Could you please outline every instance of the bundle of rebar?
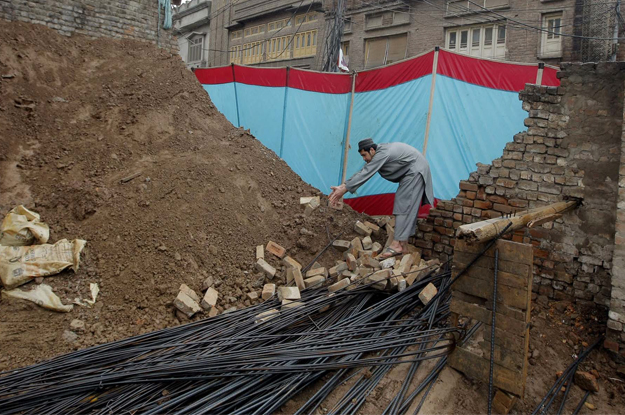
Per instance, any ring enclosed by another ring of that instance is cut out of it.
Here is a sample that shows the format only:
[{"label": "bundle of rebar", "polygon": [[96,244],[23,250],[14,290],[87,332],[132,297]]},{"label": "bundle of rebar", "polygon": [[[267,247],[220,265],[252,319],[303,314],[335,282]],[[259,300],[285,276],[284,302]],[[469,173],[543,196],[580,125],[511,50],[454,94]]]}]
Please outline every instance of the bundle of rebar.
[{"label": "bundle of rebar", "polygon": [[[264,414],[274,412],[306,387],[315,387],[317,392],[299,409],[298,414],[314,413],[336,386],[351,379],[354,384],[328,413],[355,413],[385,374],[400,362],[411,364],[406,382],[384,413],[389,414],[407,413],[417,395],[422,395],[421,404],[442,369],[458,335],[462,336],[458,328],[447,328],[444,323],[449,313],[449,296],[450,272],[429,273],[402,292],[391,293],[377,290],[367,284],[356,284],[332,294],[325,288],[304,290],[299,304],[283,306],[275,299],[244,309],[199,321],[77,351],[34,365],[0,374],[0,413],[67,414],[97,413]],[[437,359],[431,373],[413,390],[408,390],[409,383],[423,360]],[[437,287],[440,293],[425,306],[417,296],[429,282]]]}]

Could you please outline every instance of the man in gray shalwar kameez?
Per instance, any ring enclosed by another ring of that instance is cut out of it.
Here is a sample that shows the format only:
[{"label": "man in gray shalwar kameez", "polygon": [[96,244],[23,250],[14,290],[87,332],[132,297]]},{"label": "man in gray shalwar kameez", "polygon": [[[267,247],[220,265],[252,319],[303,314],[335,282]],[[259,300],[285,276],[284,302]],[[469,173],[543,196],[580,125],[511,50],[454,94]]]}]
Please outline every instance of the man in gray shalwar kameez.
[{"label": "man in gray shalwar kameez", "polygon": [[347,191],[353,193],[377,172],[385,179],[399,184],[395,197],[393,212],[396,218],[394,240],[381,254],[380,258],[386,258],[400,254],[406,249],[405,245],[409,237],[415,234],[418,211],[421,205],[422,200],[425,196],[425,204],[432,204],[434,200],[429,164],[423,154],[411,146],[403,143],[384,143],[376,145],[371,138],[359,141],[359,152],[366,163],[362,169],[340,186],[333,186],[329,201],[335,205]]}]

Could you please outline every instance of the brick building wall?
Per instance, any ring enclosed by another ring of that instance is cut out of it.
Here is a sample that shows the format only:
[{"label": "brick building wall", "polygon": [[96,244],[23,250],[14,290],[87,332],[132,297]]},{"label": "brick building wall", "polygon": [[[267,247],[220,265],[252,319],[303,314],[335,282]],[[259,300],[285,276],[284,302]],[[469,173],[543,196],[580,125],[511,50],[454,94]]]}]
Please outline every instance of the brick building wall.
[{"label": "brick building wall", "polygon": [[[464,13],[458,9],[447,9],[445,2],[421,2],[413,1],[384,0],[376,2],[351,2],[345,16],[351,20],[351,30],[345,33],[342,40],[349,43],[349,61],[351,70],[361,70],[365,67],[366,40],[371,39],[402,34],[406,34],[407,38],[406,58],[413,57],[433,49],[436,46],[446,47],[446,31],[456,28],[487,24],[504,24],[506,17],[533,27],[542,27],[544,15],[561,13],[561,31],[566,34],[580,36],[588,23],[600,25],[604,23],[598,16],[591,14],[589,7],[584,8],[585,0],[567,0],[544,2],[529,2],[521,0],[508,0],[508,5],[496,9],[496,13]],[[562,54],[558,57],[548,57],[541,52],[541,42],[542,32],[517,24],[506,24],[506,33],[505,56],[501,58],[509,61],[535,63],[542,62],[556,66],[561,62],[582,61],[582,42],[570,36],[562,36],[561,41]],[[409,23],[366,30],[366,14],[405,8],[409,5]],[[621,49],[619,58],[625,58],[625,51]],[[325,9],[332,7],[329,2]]]},{"label": "brick building wall", "polygon": [[[534,299],[545,302],[549,299],[573,301],[581,305],[612,309],[612,327],[622,330],[611,337],[625,345],[622,326],[625,309],[625,255],[623,233],[617,233],[614,269],[619,275],[613,276],[613,255],[615,251],[615,229],[617,214],[617,197],[625,198],[625,190],[619,189],[619,180],[625,175],[625,167],[620,167],[622,157],[623,96],[625,76],[625,64],[603,62],[596,64],[563,64],[560,72],[561,84],[559,88],[528,85],[520,94],[523,107],[529,114],[525,121],[528,130],[518,134],[506,145],[502,156],[488,165],[480,164],[467,180],[460,182],[458,197],[448,201],[442,201],[419,226],[414,242],[426,257],[432,256],[446,259],[453,254],[455,230],[462,225],[545,205],[571,197],[583,197],[583,205],[554,222],[536,228],[519,230],[512,235],[513,240],[532,244],[534,248]],[[625,203],[620,203],[618,216],[625,221]],[[625,228],[619,221],[619,232]],[[625,189],[625,179],[620,184]]]},{"label": "brick building wall", "polygon": [[621,152],[619,172],[618,186],[617,213],[615,237],[615,245],[612,269],[612,286],[610,306],[607,325],[607,339],[605,343],[608,348],[625,356],[625,123],[624,121],[621,145]]},{"label": "brick building wall", "polygon": [[[95,37],[129,38],[157,43],[173,52],[178,52],[177,41],[169,30],[158,29],[158,0],[105,1],[87,0],[0,0],[0,18],[11,21],[20,21],[44,25],[55,30],[64,35],[69,36],[74,33]],[[164,19],[164,11],[161,11],[161,19]]]}]

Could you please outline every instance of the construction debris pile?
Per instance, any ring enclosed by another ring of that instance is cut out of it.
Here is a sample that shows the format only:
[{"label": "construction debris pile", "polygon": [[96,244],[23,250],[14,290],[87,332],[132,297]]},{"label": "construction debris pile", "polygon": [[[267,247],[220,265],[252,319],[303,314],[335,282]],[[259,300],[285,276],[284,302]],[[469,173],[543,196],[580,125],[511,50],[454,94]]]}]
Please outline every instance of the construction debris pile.
[{"label": "construction debris pile", "polygon": [[[256,270],[264,274],[269,281],[275,281],[264,284],[261,292],[254,290],[246,294],[249,302],[265,301],[277,295],[283,307],[291,308],[301,305],[300,292],[308,288],[317,288],[326,284],[330,293],[346,288],[353,289],[360,284],[369,284],[378,290],[402,291],[420,279],[427,273],[439,268],[440,262],[436,260],[424,261],[416,249],[410,245],[412,253],[406,253],[400,257],[392,257],[381,260],[376,259],[383,247],[381,243],[372,239],[383,235],[381,226],[386,227],[386,234],[393,235],[394,218],[380,217],[377,224],[369,221],[355,223],[354,230],[360,235],[349,241],[337,239],[330,241],[317,257],[322,256],[327,250],[332,249],[342,255],[329,270],[315,260],[304,267],[298,261],[287,254],[287,250],[274,241],[269,241],[266,246],[260,245],[256,247]],[[185,284],[181,285],[177,296],[173,303],[178,312],[189,318],[205,310],[211,318],[221,313],[217,307],[219,292],[213,287],[214,282],[211,276],[204,281],[202,290],[204,294],[203,299]],[[426,305],[438,292],[433,284],[429,284],[419,295],[420,300]],[[311,208],[310,198],[301,198],[301,204],[305,206],[306,212],[317,207]],[[228,312],[237,311],[236,306],[223,311]],[[281,261],[275,267],[268,262]],[[387,245],[391,242],[392,236],[386,240]],[[265,253],[273,258],[265,257]],[[283,271],[278,273],[277,267]]]},{"label": "construction debris pile", "polygon": [[[298,295],[296,308],[284,303],[290,290],[284,288],[261,304],[208,319],[75,352],[29,367],[13,371],[0,378],[0,410],[3,414],[26,413],[187,413],[262,414],[274,412],[300,391],[314,385],[317,391],[296,413],[314,413],[339,383],[350,382],[352,386],[328,414],[354,413],[363,405],[368,395],[387,372],[399,362],[409,363],[411,379],[423,360],[438,359],[434,369],[415,390],[401,388],[389,408],[389,413],[402,414],[418,403],[413,401],[433,384],[462,330],[446,328],[444,323],[449,313],[449,272],[429,272],[404,290],[392,294],[372,288],[384,280],[368,282],[362,278],[332,292],[326,288],[307,288]],[[441,293],[424,306],[417,298],[427,285],[435,286]]]}]

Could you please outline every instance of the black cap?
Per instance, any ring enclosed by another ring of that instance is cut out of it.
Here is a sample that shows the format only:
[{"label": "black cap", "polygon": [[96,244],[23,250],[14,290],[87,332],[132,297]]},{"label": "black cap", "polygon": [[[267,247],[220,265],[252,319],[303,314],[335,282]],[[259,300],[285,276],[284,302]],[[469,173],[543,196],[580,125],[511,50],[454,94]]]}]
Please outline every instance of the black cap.
[{"label": "black cap", "polygon": [[373,140],[370,138],[366,138],[368,139],[361,140],[358,144],[358,150],[359,152],[363,150],[365,148],[369,148],[375,144]]}]

